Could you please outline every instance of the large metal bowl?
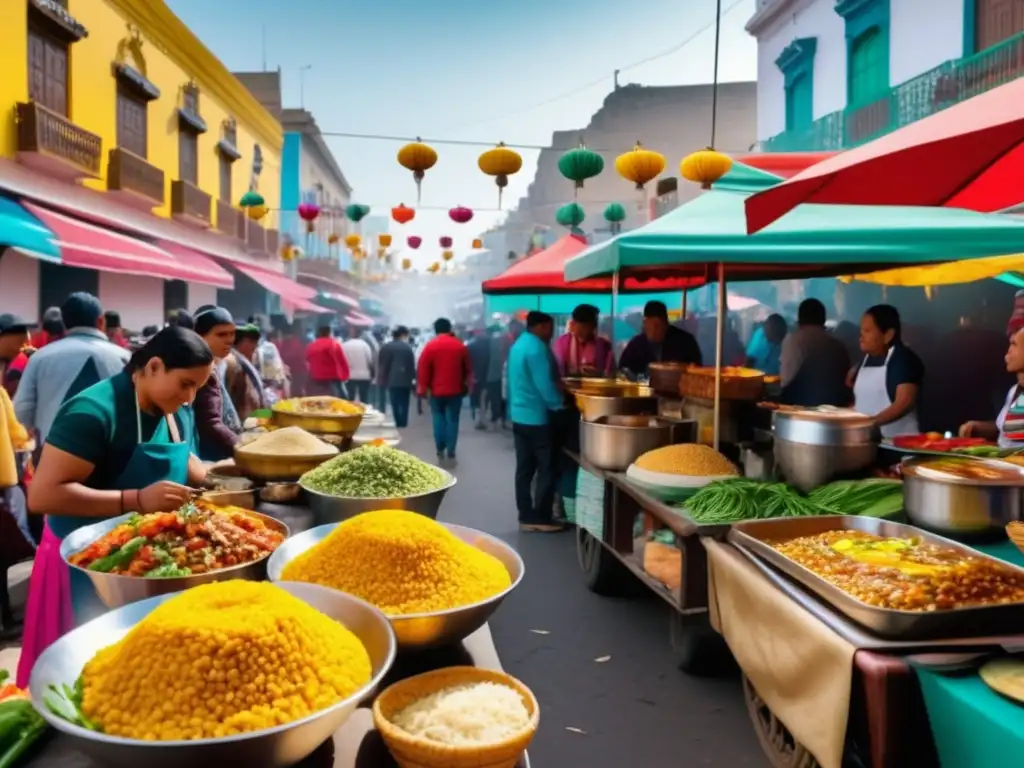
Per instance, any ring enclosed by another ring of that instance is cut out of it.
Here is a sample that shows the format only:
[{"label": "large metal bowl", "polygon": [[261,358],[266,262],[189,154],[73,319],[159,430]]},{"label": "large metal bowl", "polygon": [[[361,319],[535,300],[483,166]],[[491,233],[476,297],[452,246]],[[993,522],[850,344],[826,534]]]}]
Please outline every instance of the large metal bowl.
[{"label": "large metal bowl", "polygon": [[[279,427],[296,426],[314,434],[325,433],[349,436],[353,435],[359,427],[364,417],[364,413],[353,414],[329,413],[305,413],[283,410],[279,402],[272,407],[272,419],[274,424]],[[319,398],[296,398],[318,400],[338,398]]]},{"label": "large metal bowl", "polygon": [[338,452],[313,456],[286,456],[257,454],[246,451],[243,447],[235,447],[234,456],[235,466],[247,477],[257,480],[268,481],[295,481],[308,471],[337,456]]},{"label": "large metal bowl", "polygon": [[73,630],[48,647],[39,658],[32,670],[29,688],[33,704],[50,725],[70,738],[76,748],[107,768],[170,768],[220,766],[245,766],[249,768],[285,768],[303,760],[340,728],[359,704],[373,696],[394,661],[397,647],[393,630],[384,614],[367,603],[347,594],[310,584],[283,582],[278,586],[339,622],[356,635],[367,650],[372,665],[372,677],[369,683],[346,699],[305,718],[282,726],[216,739],[153,742],[110,736],[77,726],[53,715],[45,706],[44,697],[51,685],[73,685],[87,662],[101,649],[119,641],[143,618],[172,595],[151,598],[107,613]]},{"label": "large metal bowl", "polygon": [[[405,651],[420,650],[454,644],[466,638],[486,623],[504,599],[522,580],[525,570],[524,562],[516,551],[504,541],[475,529],[448,523],[440,523],[460,539],[499,560],[509,573],[511,584],[507,589],[483,601],[439,612],[396,616],[389,617],[397,637],[399,649]],[[289,539],[271,556],[268,565],[268,578],[276,583],[288,563],[327,537],[337,527],[336,523],[314,527]]]},{"label": "large metal bowl", "polygon": [[306,491],[309,505],[317,525],[340,522],[363,512],[385,509],[399,509],[412,511],[435,520],[445,495],[457,482],[455,475],[438,468],[446,481],[438,488],[424,493],[402,498],[343,497],[326,494],[312,489],[301,483],[301,487]]},{"label": "large metal bowl", "polygon": [[[60,554],[69,567],[88,576],[102,602],[109,608],[116,608],[148,598],[181,591],[202,584],[235,579],[257,581],[265,579],[269,555],[258,560],[201,574],[171,578],[147,578],[91,571],[69,563],[69,558],[129,519],[133,515],[127,514],[78,529],[65,537],[60,548]],[[262,520],[269,527],[280,532],[287,539],[289,532],[287,525],[277,519],[249,510],[251,515]]]},{"label": "large metal bowl", "polygon": [[697,424],[693,421],[675,422],[652,416],[603,416],[593,421],[581,420],[579,425],[580,451],[581,457],[590,464],[600,469],[623,472],[642,454],[660,447],[681,442],[694,442]]},{"label": "large metal bowl", "polygon": [[658,398],[653,389],[645,385],[630,384],[620,386],[615,395],[597,395],[579,391],[574,396],[576,406],[584,421],[594,421],[603,416],[630,415],[658,415]]}]

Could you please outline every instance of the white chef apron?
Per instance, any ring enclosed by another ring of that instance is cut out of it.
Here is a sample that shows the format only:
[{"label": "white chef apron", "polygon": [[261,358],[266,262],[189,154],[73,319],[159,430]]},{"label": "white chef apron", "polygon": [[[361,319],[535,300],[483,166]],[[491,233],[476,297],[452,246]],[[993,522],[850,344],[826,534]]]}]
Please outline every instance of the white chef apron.
[{"label": "white chef apron", "polygon": [[998,415],[996,420],[996,424],[999,430],[998,445],[1005,448],[1014,448],[1021,447],[1024,443],[1009,439],[1004,433],[1004,425],[1009,411],[1017,399],[1017,394],[1019,385],[1015,383],[1009,390],[1004,405]]},{"label": "white chef apron", "polygon": [[[886,372],[895,347],[890,347],[883,366],[866,367],[867,355],[857,375],[854,387],[855,408],[858,412],[874,417],[893,404],[886,387]],[[880,428],[882,436],[889,438],[902,435],[919,434],[919,427],[915,408],[899,419]]]}]

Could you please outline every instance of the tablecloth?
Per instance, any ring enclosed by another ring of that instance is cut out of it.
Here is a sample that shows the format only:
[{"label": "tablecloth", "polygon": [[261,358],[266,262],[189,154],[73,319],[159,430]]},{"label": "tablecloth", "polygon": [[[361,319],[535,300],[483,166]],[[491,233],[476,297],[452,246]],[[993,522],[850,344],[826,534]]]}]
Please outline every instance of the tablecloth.
[{"label": "tablecloth", "polygon": [[709,607],[712,624],[724,637],[737,662],[760,696],[800,743],[815,756],[822,768],[841,768],[850,706],[855,648],[771,584],[733,547],[704,537],[709,567]]}]

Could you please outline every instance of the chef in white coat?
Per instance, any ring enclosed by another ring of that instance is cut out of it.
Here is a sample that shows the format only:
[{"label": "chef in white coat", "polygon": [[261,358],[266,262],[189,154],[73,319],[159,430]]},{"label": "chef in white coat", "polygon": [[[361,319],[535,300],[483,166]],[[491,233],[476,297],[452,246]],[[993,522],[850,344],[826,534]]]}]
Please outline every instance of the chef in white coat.
[{"label": "chef in white coat", "polygon": [[865,358],[851,371],[849,383],[853,391],[856,410],[874,418],[884,438],[918,433],[917,404],[924,373],[924,366],[920,358],[901,342],[901,323],[898,311],[890,305],[881,304],[869,308],[861,318],[859,344]]},{"label": "chef in white coat", "polygon": [[1017,380],[1009,389],[1004,404],[995,421],[968,421],[960,427],[959,434],[963,437],[979,437],[998,442],[1001,447],[1016,448],[1024,447],[1024,326],[1018,326],[1010,336],[1009,347],[1005,357],[1008,372],[1016,375]]}]

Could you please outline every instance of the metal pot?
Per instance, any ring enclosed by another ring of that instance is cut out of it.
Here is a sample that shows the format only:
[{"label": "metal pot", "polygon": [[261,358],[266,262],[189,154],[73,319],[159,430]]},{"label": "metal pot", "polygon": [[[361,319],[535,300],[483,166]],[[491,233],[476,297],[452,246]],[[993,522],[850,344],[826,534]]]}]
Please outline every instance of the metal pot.
[{"label": "metal pot", "polygon": [[879,431],[870,417],[849,410],[833,409],[822,409],[818,410],[780,410],[773,413],[773,433],[775,438],[803,444],[825,446],[848,445],[858,445],[870,442],[877,442],[880,438]]},{"label": "metal pot", "polygon": [[774,452],[776,465],[787,481],[804,492],[809,492],[833,479],[857,473],[871,466],[877,455],[879,432],[871,418],[852,411],[835,409],[776,411],[773,415]]},{"label": "metal pot", "polygon": [[648,365],[648,372],[650,385],[658,394],[673,397],[679,397],[679,382],[683,374],[691,365],[683,363],[661,362],[655,362]]},{"label": "metal pot", "polygon": [[593,421],[602,416],[623,415],[656,415],[658,410],[658,399],[652,388],[642,385],[632,384],[621,388],[621,392],[611,396],[595,395],[579,392],[575,393],[575,402],[583,420]]},{"label": "metal pot", "polygon": [[651,416],[610,415],[600,417],[594,421],[580,421],[580,455],[591,464],[601,469],[612,471],[624,471],[643,453],[664,446],[680,442],[693,442],[697,426],[694,421],[673,422]]},{"label": "metal pot", "polygon": [[439,470],[444,478],[444,483],[438,488],[421,494],[401,498],[345,497],[330,495],[312,489],[300,484],[307,497],[309,506],[317,525],[340,522],[363,512],[386,509],[396,509],[412,511],[432,519],[436,519],[445,494],[456,484],[456,477],[445,470]]},{"label": "metal pot", "polygon": [[[1024,470],[1005,462],[960,458],[917,457],[904,460],[901,466],[904,480],[904,506],[910,523],[938,533],[953,535],[979,535],[994,534],[1004,538],[1006,523],[1024,519]],[[996,477],[983,480],[963,478],[936,468],[961,463],[970,463],[991,469]]]}]

